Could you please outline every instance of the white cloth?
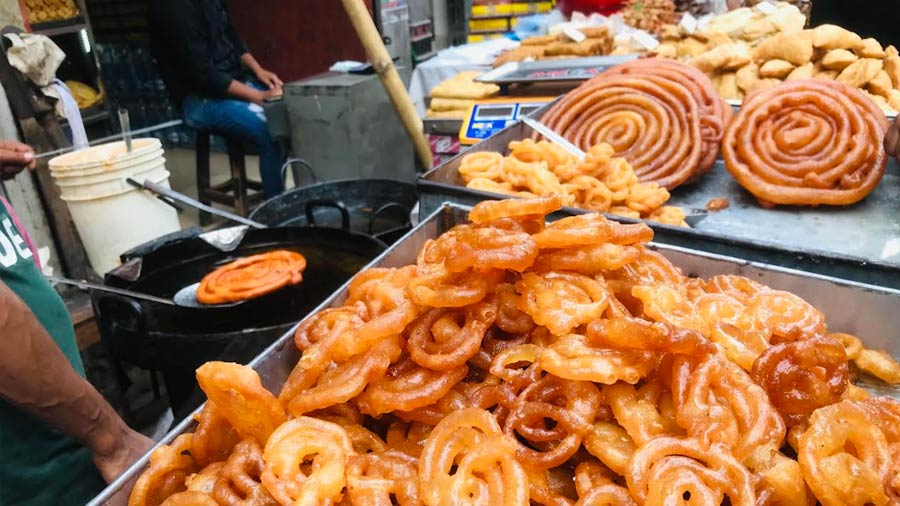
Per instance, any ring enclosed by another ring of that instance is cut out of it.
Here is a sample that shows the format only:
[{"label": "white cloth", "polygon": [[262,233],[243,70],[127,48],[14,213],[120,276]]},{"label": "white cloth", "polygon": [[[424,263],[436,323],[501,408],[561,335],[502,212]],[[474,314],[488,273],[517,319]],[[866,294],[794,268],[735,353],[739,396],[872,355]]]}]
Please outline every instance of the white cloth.
[{"label": "white cloth", "polygon": [[58,99],[57,106],[57,112],[67,119],[72,135],[72,142],[75,149],[87,148],[89,144],[80,110],[75,100],[66,84],[62,81],[58,79],[54,79],[50,85],[41,90],[47,96]]},{"label": "white cloth", "polygon": [[4,36],[11,41],[12,45],[6,53],[10,64],[25,75],[36,84],[41,87],[49,86],[56,77],[56,72],[66,57],[65,53],[47,36],[33,34],[8,34]]},{"label": "white cloth", "polygon": [[410,80],[409,93],[420,116],[424,117],[426,110],[426,100],[432,88],[447,79],[451,78],[464,71],[475,70],[486,72],[491,69],[491,65],[496,57],[502,52],[519,46],[519,43],[505,38],[453,47],[443,50],[436,56],[418,65],[413,72]]}]

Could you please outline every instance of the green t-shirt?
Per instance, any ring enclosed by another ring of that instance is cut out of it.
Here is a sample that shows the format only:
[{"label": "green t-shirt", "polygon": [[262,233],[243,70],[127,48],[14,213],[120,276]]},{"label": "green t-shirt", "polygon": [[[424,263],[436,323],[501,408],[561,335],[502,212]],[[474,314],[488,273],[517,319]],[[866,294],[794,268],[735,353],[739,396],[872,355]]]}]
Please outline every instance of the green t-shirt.
[{"label": "green t-shirt", "polygon": [[[0,506],[27,505],[83,505],[101,490],[104,483],[93,465],[90,452],[72,439],[38,419],[0,400]],[[25,302],[80,375],[84,375],[70,316],[61,298],[45,279],[37,266],[34,255],[7,204],[0,198],[0,279]]]}]

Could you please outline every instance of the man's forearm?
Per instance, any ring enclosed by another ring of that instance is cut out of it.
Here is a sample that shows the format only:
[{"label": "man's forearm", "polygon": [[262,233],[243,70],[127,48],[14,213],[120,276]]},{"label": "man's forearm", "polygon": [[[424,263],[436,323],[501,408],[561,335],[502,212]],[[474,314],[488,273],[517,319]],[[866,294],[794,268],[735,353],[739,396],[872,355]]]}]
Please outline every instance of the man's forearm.
[{"label": "man's forearm", "polygon": [[258,74],[262,67],[251,53],[248,52],[241,55],[240,59],[243,65],[249,70],[255,74]]},{"label": "man's forearm", "polygon": [[95,453],[112,453],[129,429],[109,404],[86,380],[76,373],[62,352],[21,299],[4,284],[0,282],[0,335],[2,339],[0,358],[0,397],[50,424],[87,446]]},{"label": "man's forearm", "polygon": [[233,80],[228,87],[226,93],[231,97],[248,102],[259,103],[262,101],[262,94],[257,90],[237,80]]}]

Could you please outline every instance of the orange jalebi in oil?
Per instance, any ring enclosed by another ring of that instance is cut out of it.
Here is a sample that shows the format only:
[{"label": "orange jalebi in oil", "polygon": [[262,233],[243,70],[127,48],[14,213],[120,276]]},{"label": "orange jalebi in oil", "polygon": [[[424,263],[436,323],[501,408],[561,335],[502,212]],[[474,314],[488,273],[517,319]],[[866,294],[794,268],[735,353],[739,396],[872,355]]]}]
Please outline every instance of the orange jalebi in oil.
[{"label": "orange jalebi in oil", "polygon": [[210,273],[203,278],[197,290],[197,300],[202,304],[220,304],[241,301],[258,297],[279,290],[285,286],[299,284],[302,280],[302,274],[306,267],[306,260],[301,254],[284,249],[242,258],[221,267]]}]

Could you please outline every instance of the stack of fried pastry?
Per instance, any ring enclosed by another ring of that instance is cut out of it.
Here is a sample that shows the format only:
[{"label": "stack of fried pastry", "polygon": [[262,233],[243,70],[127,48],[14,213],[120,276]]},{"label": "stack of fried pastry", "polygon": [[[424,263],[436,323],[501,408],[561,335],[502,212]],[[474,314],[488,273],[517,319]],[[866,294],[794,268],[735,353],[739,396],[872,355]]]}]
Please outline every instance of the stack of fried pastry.
[{"label": "stack of fried pastry", "polygon": [[834,81],[819,79],[788,81],[774,88],[760,90],[748,96],[726,132],[722,147],[722,154],[727,168],[743,187],[756,196],[762,205],[827,205],[840,206],[853,204],[865,198],[879,183],[885,171],[887,156],[882,146],[888,124],[884,115],[875,103],[859,90]]},{"label": "stack of fried pastry", "polygon": [[478,152],[465,155],[460,162],[459,173],[468,188],[528,198],[560,195],[564,204],[589,210],[654,221],[677,226],[686,226],[684,213],[680,208],[664,205],[670,198],[669,191],[655,183],[640,183],[633,169],[625,159],[613,157],[613,148],[607,144],[599,144],[590,148],[583,163],[559,146],[549,141],[522,140],[509,143],[510,154],[505,157],[495,152]]},{"label": "stack of fried pastry", "polygon": [[542,118],[542,122],[585,150],[599,143],[609,143],[617,156],[623,157],[632,165],[641,182],[654,182],[670,190],[701,176],[713,166],[723,131],[731,113],[712,87],[708,78],[686,64],[673,61],[637,61],[616,66],[586,82],[555,103]]},{"label": "stack of fried pastry", "polygon": [[430,91],[430,98],[429,107],[426,113],[426,117],[432,119],[465,119],[470,109],[477,101],[491,98],[499,93],[500,88],[493,84],[476,82],[475,79],[482,73],[478,71],[464,71],[455,76],[440,83]]},{"label": "stack of fried pastry", "polygon": [[646,225],[620,225],[592,213],[545,224],[543,217],[561,206],[558,198],[479,203],[471,212],[470,222],[425,243],[414,266],[365,270],[352,281],[345,303],[304,320],[294,338],[303,355],[276,399],[250,368],[219,362],[200,367],[197,377],[209,400],[194,431],[155,451],[132,493],[130,506],[259,504],[304,505],[605,505],[728,504],[732,506],[893,504],[900,490],[896,477],[900,463],[900,401],[872,397],[849,381],[857,368],[900,382],[900,365],[879,352],[864,349],[854,336],[830,333],[823,314],[797,296],[736,276],[718,276],[705,280],[687,277],[662,256],[644,245],[653,235]]},{"label": "stack of fried pastry", "polygon": [[551,35],[530,37],[522,41],[520,47],[505,52],[498,56],[493,63],[494,67],[498,67],[506,63],[530,60],[562,59],[578,57],[600,56],[609,54],[613,48],[614,40],[607,27],[584,27],[577,29],[587,38],[580,42],[574,41],[564,34]]},{"label": "stack of fried pastry", "polygon": [[[860,90],[867,94],[884,110],[900,111],[900,54],[894,46],[885,47],[874,38],[866,38],[836,25],[822,25],[812,29],[779,32],[754,43],[721,41],[691,58],[690,63],[709,75],[723,98],[741,99],[750,92],[775,86],[782,82],[812,78],[830,79]],[[664,55],[671,56],[666,49]]]}]

